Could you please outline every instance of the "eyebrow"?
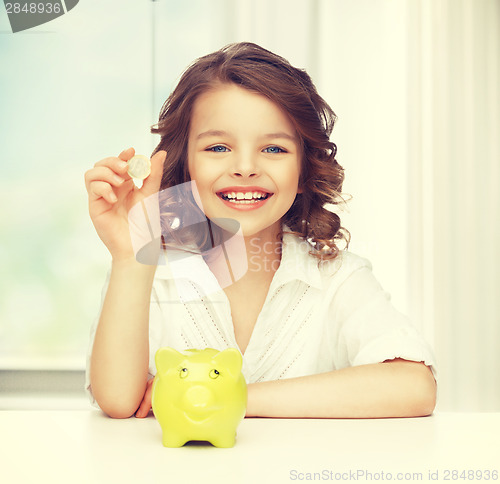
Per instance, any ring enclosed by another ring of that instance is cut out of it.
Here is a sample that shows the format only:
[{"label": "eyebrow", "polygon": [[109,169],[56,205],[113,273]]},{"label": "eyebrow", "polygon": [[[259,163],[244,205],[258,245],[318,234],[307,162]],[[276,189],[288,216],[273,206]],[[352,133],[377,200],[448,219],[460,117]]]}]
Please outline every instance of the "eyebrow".
[{"label": "eyebrow", "polygon": [[200,138],[215,136],[213,137],[220,136],[226,136],[230,134],[225,131],[221,130],[209,130],[199,134],[196,139],[202,139]]},{"label": "eyebrow", "polygon": [[265,138],[272,139],[278,138],[287,139],[292,141],[295,142],[297,141],[297,137],[289,134],[285,132],[278,132],[276,133],[272,133],[264,135]]},{"label": "eyebrow", "polygon": [[[275,133],[271,133],[263,135],[263,138],[270,139],[274,139],[278,138],[290,140],[297,143],[297,137],[289,134],[285,132],[277,132]],[[206,137],[229,136],[231,135],[227,131],[219,130],[208,130],[199,134],[196,139],[200,139]]]}]

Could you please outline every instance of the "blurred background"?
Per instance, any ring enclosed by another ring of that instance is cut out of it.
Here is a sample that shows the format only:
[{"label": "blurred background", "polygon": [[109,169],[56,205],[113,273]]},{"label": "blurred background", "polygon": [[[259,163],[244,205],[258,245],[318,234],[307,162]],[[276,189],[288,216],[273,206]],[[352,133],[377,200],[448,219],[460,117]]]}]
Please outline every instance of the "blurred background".
[{"label": "blurred background", "polygon": [[409,315],[435,349],[438,363],[439,390],[438,411],[500,411],[500,93],[500,2],[493,0],[270,0],[135,0],[81,0],[73,10],[49,23],[12,35],[4,5],[0,5],[0,271],[0,408],[88,408],[82,385],[90,326],[99,309],[101,290],[110,260],[89,219],[83,173],[99,160],[133,145],[138,153],[149,154],[160,140],[148,131],[183,70],[196,58],[234,41],[253,41],[289,59],[292,64],[306,69],[338,116],[332,138],[338,147],[338,159],[347,174],[343,190],[353,197],[341,219],[352,235],[350,250],[371,260],[376,276],[391,295],[395,306]]}]

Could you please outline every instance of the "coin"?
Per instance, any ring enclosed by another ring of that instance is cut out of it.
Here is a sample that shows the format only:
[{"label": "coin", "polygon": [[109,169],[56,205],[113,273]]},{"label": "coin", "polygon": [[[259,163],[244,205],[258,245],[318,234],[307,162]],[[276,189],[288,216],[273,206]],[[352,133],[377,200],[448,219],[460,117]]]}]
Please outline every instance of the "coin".
[{"label": "coin", "polygon": [[128,162],[128,174],[134,179],[139,180],[143,180],[149,176],[151,172],[151,164],[150,160],[147,156],[141,155],[134,155]]}]

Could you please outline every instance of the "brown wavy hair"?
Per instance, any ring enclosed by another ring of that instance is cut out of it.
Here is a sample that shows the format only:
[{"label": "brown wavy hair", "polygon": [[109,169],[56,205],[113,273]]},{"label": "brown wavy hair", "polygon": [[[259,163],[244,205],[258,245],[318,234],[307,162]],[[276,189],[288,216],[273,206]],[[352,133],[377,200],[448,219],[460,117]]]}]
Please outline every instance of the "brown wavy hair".
[{"label": "brown wavy hair", "polygon": [[[330,137],[336,118],[335,113],[318,93],[310,77],[304,70],[293,67],[287,60],[253,43],[243,42],[229,45],[211,54],[199,58],[184,71],[176,87],[164,104],[159,115],[159,122],[150,129],[152,133],[161,135],[160,142],[154,151],[165,150],[167,154],[161,185],[161,190],[190,181],[187,159],[187,149],[191,115],[194,103],[200,95],[221,83],[231,83],[267,97],[287,113],[297,132],[302,155],[299,185],[302,189],[281,222],[287,225],[292,233],[307,241],[310,245],[310,253],[322,260],[335,258],[338,254],[340,242],[347,248],[350,236],[348,231],[342,227],[338,214],[325,209],[324,203],[336,205],[346,203],[341,193],[344,176],[344,171],[335,158],[337,149]],[[197,243],[200,248],[208,241],[206,233]],[[213,235],[210,231],[210,239],[214,242]]]}]

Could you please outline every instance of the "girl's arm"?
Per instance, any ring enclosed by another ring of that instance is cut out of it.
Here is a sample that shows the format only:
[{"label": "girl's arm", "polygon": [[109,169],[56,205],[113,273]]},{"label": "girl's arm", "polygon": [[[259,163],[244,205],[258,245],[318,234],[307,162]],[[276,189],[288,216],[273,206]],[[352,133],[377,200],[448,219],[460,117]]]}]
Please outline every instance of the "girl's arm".
[{"label": "girl's arm", "polygon": [[166,155],[164,151],[157,152],[151,160],[151,175],[145,180],[141,190],[136,189],[127,171],[127,162],[136,152],[131,148],[124,151],[117,157],[109,157],[98,162],[84,175],[89,198],[89,213],[99,236],[109,250],[113,261],[109,284],[95,336],[90,362],[90,379],[92,392],[101,409],[112,417],[123,418],[130,417],[139,406],[145,391],[149,365],[149,310],[152,285],[156,267],[137,263],[133,249],[128,218],[130,209],[159,190],[162,173],[162,166]]},{"label": "girl's arm", "polygon": [[[413,362],[400,359],[396,359],[381,363],[351,367],[331,372],[296,378],[249,384],[246,417],[320,418],[372,418],[395,417],[413,417],[430,415],[434,410],[436,399],[436,383],[430,369],[422,363]],[[148,384],[141,405],[135,416],[143,418],[148,416],[151,407],[152,379]]]},{"label": "girl's arm", "polygon": [[430,369],[422,363],[396,359],[381,363],[357,366],[320,374],[295,378],[250,384],[248,390],[247,417],[348,418],[416,417],[429,415],[433,412],[436,401],[436,383]]},{"label": "girl's arm", "polygon": [[134,414],[140,404],[145,391],[148,373],[149,359],[149,310],[152,284],[156,267],[141,264],[132,259],[113,262],[109,284],[95,336],[90,364],[90,377],[92,392],[101,409],[110,416],[116,418],[127,418]]}]

